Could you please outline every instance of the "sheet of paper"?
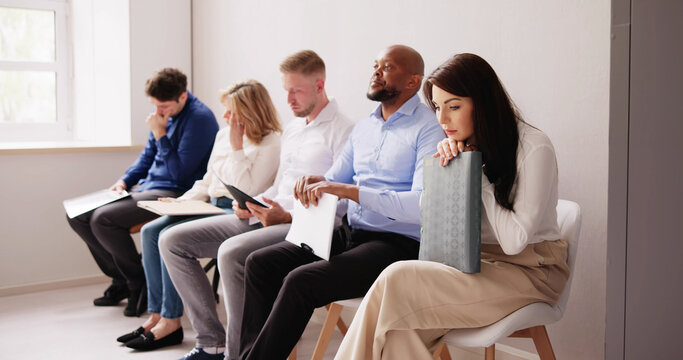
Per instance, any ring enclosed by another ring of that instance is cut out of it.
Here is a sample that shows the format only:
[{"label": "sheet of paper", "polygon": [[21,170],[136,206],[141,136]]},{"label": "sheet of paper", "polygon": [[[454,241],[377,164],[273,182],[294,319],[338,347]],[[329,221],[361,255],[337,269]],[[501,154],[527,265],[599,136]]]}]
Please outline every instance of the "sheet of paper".
[{"label": "sheet of paper", "polygon": [[130,196],[129,192],[124,191],[120,194],[115,191],[107,189],[97,191],[84,195],[63,201],[63,205],[69,218],[73,218],[104,205],[123,198]]},{"label": "sheet of paper", "polygon": [[185,200],[181,201],[172,201],[168,202],[164,201],[138,201],[137,206],[160,215],[168,215],[172,216],[181,215],[201,215],[224,214],[225,210],[200,200]]},{"label": "sheet of paper", "polygon": [[310,205],[307,209],[298,201],[295,201],[292,213],[292,225],[286,237],[286,240],[313,252],[317,256],[329,261],[338,197],[335,195],[324,193],[317,206]]}]

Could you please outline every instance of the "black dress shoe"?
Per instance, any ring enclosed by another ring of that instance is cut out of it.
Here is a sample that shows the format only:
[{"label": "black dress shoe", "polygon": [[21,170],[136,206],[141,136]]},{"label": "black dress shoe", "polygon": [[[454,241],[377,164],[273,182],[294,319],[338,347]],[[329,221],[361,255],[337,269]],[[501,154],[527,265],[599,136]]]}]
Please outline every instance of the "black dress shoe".
[{"label": "black dress shoe", "polygon": [[147,304],[147,296],[146,285],[138,289],[130,289],[130,295],[128,298],[128,303],[124,311],[124,315],[130,317],[138,317],[142,314],[146,312]]},{"label": "black dress shoe", "polygon": [[156,341],[154,335],[151,331],[143,334],[125,343],[126,347],[132,348],[138,350],[145,351],[157,349],[162,347],[176,345],[182,343],[183,337],[184,337],[182,328],[180,328],[168,335]]},{"label": "black dress shoe", "polygon": [[133,339],[138,337],[143,334],[144,334],[144,327],[140,327],[135,330],[129,333],[125,334],[121,336],[116,339],[118,342],[125,343]]},{"label": "black dress shoe", "polygon": [[104,296],[97,298],[92,301],[95,306],[116,306],[122,300],[130,296],[129,292],[128,287],[124,285],[122,286],[112,284],[104,291]]}]

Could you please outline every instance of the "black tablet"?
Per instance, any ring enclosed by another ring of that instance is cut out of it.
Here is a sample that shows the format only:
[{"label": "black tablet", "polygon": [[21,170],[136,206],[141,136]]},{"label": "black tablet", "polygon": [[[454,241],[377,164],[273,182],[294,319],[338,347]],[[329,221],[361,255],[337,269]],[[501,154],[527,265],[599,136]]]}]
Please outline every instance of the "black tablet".
[{"label": "black tablet", "polygon": [[223,183],[231,194],[234,200],[239,203],[240,208],[247,210],[246,202],[250,202],[256,205],[266,208],[268,207],[247,194],[243,192],[234,186]]}]

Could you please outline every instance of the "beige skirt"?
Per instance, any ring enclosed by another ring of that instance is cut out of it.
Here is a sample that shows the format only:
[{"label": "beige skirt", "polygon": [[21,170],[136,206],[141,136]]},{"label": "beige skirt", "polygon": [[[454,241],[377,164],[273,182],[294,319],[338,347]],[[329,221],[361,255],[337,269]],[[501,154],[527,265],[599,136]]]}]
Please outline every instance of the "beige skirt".
[{"label": "beige skirt", "polygon": [[491,324],[522,307],[535,302],[556,303],[569,277],[569,269],[567,265],[567,243],[562,240],[529,244],[522,252],[516,255],[506,255],[498,245],[482,244],[482,257],[481,272],[476,274],[466,274],[443,264],[425,261],[405,261],[394,263],[382,272],[365,297],[339,350],[335,359],[431,359],[430,350],[449,329],[482,327]]}]

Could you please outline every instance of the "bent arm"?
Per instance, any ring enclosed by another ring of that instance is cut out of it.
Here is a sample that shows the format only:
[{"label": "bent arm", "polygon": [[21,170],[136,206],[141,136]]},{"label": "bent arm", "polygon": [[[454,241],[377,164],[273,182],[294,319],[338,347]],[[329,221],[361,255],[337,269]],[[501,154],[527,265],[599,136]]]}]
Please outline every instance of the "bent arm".
[{"label": "bent arm", "polygon": [[235,186],[248,194],[254,195],[257,191],[261,191],[273,182],[279,163],[279,143],[275,143],[260,146],[252,153],[247,156],[242,149],[234,152],[217,166],[223,180]]},{"label": "bent arm", "polygon": [[410,224],[420,224],[420,215],[419,206],[423,185],[423,160],[425,156],[432,155],[438,144],[444,138],[444,134],[440,127],[436,123],[432,126],[426,127],[419,136],[417,143],[416,156],[414,160],[415,168],[413,175],[411,189],[408,191],[398,191],[387,189],[374,189],[361,186],[359,190],[359,204],[363,207],[383,215],[394,220]]},{"label": "bent arm", "polygon": [[129,167],[121,178],[125,182],[127,190],[128,189],[137,184],[139,180],[146,177],[153,163],[157,151],[156,142],[152,133],[150,132],[147,143],[134,163]]},{"label": "bent arm", "polygon": [[159,155],[167,169],[167,173],[176,184],[185,184],[190,183],[192,174],[196,173],[198,167],[202,165],[202,160],[211,149],[216,133],[216,128],[208,125],[208,120],[197,117],[185,120],[188,121],[178,139],[177,145],[174,145],[169,138],[165,135],[159,138],[156,142],[158,149]]},{"label": "bent arm", "polygon": [[505,254],[512,255],[520,253],[533,238],[545,216],[546,210],[557,205],[550,203],[557,200],[551,198],[551,194],[556,193],[557,181],[557,165],[554,151],[550,145],[543,145],[529,152],[521,161],[521,165],[518,169],[516,185],[516,193],[513,203],[514,212],[504,208],[496,202],[494,194],[494,187],[485,176],[482,176],[482,202],[491,228]]}]

